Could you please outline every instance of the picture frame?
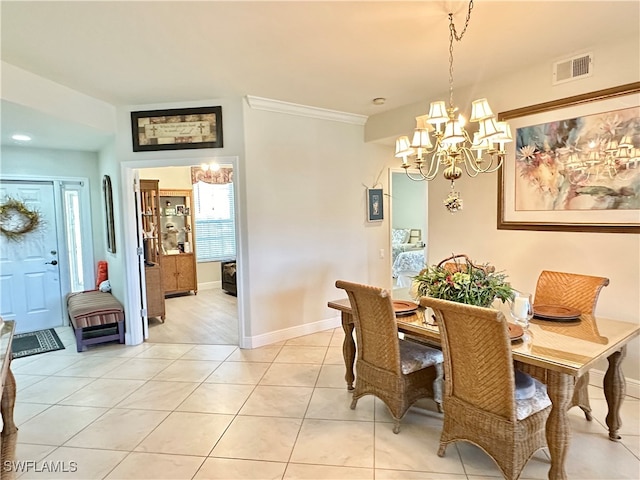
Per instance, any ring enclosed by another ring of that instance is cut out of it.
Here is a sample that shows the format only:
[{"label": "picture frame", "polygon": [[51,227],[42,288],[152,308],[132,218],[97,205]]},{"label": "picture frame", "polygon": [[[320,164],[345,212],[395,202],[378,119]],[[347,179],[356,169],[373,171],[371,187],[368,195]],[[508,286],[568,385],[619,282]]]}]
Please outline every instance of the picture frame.
[{"label": "picture frame", "polygon": [[383,213],[384,209],[383,200],[383,188],[374,188],[372,189],[367,189],[367,218],[368,222],[379,222],[383,220]]},{"label": "picture frame", "polygon": [[185,206],[184,208],[184,212],[182,213],[186,216],[189,216],[190,214],[190,207]]},{"label": "picture frame", "polygon": [[205,107],[142,111],[131,112],[131,121],[133,148],[133,152],[189,149],[202,148],[223,148],[222,106],[207,106]]},{"label": "picture frame", "polygon": [[183,205],[176,205],[175,208],[175,214],[178,215],[185,215],[185,206]]},{"label": "picture frame", "polygon": [[[621,136],[621,130],[633,127],[632,138],[638,143],[640,131],[635,132],[640,124],[640,82],[623,85],[499,113],[498,120],[510,123],[514,141],[506,144],[506,158],[498,173],[497,228],[505,230],[525,230],[618,233],[640,233],[640,208],[635,208],[640,199],[620,182],[640,182],[640,164],[631,164],[617,163],[608,169],[615,174],[607,179],[599,165],[599,170],[576,168],[567,156],[574,152],[584,159],[589,148],[597,145],[591,137],[596,125],[603,131],[615,132],[611,136]],[[533,148],[522,150],[523,145]],[[554,135],[550,141],[550,131]],[[604,141],[600,137],[594,140]]]}]

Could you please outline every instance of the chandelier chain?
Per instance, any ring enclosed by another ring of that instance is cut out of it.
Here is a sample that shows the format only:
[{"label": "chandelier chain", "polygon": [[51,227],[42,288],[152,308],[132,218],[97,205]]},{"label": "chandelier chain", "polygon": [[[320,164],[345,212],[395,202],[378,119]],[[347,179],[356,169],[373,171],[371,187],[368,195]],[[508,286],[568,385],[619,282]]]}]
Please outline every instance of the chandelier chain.
[{"label": "chandelier chain", "polygon": [[453,44],[454,39],[457,41],[461,41],[468,27],[470,20],[471,12],[473,8],[473,0],[470,0],[467,14],[464,27],[461,33],[458,35],[453,18],[453,13],[448,13],[449,21],[450,36],[449,39],[449,104],[450,108],[453,108]]}]

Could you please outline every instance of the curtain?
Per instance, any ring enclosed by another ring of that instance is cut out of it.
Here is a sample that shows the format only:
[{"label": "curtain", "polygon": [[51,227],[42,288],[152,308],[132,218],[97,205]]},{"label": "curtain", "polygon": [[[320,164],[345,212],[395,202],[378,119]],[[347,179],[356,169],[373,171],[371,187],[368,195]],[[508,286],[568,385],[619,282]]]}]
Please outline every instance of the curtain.
[{"label": "curtain", "polygon": [[204,170],[200,167],[191,167],[191,179],[192,185],[201,182],[212,184],[223,184],[232,183],[233,179],[233,168],[221,167],[218,171]]}]

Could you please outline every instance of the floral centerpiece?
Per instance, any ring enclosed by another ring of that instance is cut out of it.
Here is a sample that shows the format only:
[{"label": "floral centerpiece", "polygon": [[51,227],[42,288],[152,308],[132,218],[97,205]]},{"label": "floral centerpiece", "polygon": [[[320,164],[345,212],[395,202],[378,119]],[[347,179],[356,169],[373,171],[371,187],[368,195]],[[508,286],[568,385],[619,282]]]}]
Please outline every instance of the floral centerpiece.
[{"label": "floral centerpiece", "polygon": [[[510,284],[506,281],[507,275],[502,272],[496,272],[494,267],[488,264],[475,265],[464,255],[455,255],[444,260],[437,265],[426,267],[414,279],[414,285],[416,296],[429,296],[435,298],[484,307],[489,307],[496,298],[504,302],[513,299],[514,291]],[[460,256],[465,258],[464,263],[457,260]],[[454,262],[444,263],[449,260],[454,260]]]}]

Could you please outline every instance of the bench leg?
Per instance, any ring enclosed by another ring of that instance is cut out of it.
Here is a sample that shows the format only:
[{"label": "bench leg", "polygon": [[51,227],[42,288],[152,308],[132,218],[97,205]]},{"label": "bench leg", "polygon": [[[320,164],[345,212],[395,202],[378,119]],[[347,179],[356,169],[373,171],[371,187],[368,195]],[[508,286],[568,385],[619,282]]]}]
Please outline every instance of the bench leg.
[{"label": "bench leg", "polygon": [[80,328],[75,329],[74,327],[74,331],[76,339],[77,348],[77,352],[81,353],[84,349],[83,338],[83,333],[81,328]]},{"label": "bench leg", "polygon": [[125,342],[124,322],[125,321],[120,321],[118,322],[117,323],[118,327],[119,341],[120,344],[124,344]]}]

